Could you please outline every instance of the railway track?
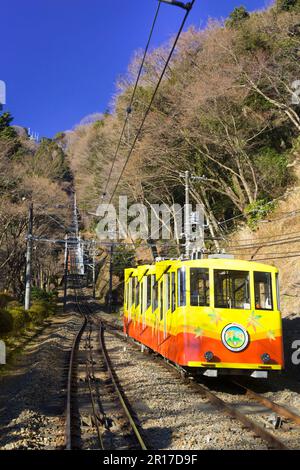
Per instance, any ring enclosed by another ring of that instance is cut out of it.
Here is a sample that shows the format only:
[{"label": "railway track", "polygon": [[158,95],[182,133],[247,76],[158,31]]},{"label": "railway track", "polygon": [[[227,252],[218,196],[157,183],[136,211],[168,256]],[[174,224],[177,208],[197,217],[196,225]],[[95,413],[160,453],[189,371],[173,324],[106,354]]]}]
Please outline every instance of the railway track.
[{"label": "railway track", "polygon": [[[65,430],[65,449],[91,448],[89,444],[93,443],[92,448],[104,450],[131,449],[147,449],[138,424],[119,382],[106,348],[103,324],[94,321],[91,308],[83,299],[84,295],[79,295],[75,288],[75,297],[77,308],[82,317],[82,323],[74,340],[70,356],[68,376]],[[83,417],[88,415],[88,426],[82,426]]]},{"label": "railway track", "polygon": [[[207,386],[188,374],[185,370],[169,362],[166,362],[160,355],[155,355],[155,359],[163,363],[166,367],[171,368],[177,372],[181,377],[185,376],[190,386],[203,395],[215,406],[230,417],[240,422],[242,426],[250,430],[255,436],[259,438],[267,444],[268,448],[272,449],[289,450],[289,446],[279,438],[275,426],[274,433],[269,431],[259,422],[255,421],[247,416],[247,413],[242,412],[237,409],[237,404],[233,404],[220,397],[221,394],[212,390],[211,387]],[[286,419],[290,421],[298,427],[300,424],[300,416],[290,410],[286,407],[275,402],[252,390],[236,380],[231,380],[231,383],[236,387],[245,392],[248,397],[262,405],[267,414],[272,410],[278,417]],[[122,332],[122,328],[105,320],[103,321],[107,326],[109,333],[127,342],[128,342],[138,350],[142,347],[138,343],[127,337]],[[149,356],[151,357],[153,361],[153,356]]]}]

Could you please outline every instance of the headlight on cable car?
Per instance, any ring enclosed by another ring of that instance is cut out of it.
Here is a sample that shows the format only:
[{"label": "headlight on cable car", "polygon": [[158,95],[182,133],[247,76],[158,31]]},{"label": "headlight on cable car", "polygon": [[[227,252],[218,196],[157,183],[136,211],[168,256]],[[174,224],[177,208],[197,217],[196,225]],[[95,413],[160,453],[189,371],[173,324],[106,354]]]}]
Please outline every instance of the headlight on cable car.
[{"label": "headlight on cable car", "polygon": [[208,352],[205,352],[204,356],[207,362],[213,361],[211,360],[214,358],[214,354],[210,351],[206,351]]},{"label": "headlight on cable car", "polygon": [[261,359],[264,364],[266,364],[270,362],[270,358],[271,359],[269,354],[268,353],[264,353],[261,355]]}]

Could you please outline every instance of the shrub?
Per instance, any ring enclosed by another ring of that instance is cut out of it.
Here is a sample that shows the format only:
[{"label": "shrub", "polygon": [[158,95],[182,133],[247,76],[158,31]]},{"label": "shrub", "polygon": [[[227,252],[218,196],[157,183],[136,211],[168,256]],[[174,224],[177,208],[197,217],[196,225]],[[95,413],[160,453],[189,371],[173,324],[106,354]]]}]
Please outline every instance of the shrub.
[{"label": "shrub", "polygon": [[250,15],[243,5],[239,7],[235,8],[231,14],[230,13],[229,18],[226,22],[226,26],[231,27],[238,27],[246,20],[250,17]]},{"label": "shrub", "polygon": [[25,327],[27,322],[31,319],[30,318],[28,314],[25,310],[18,302],[15,301],[11,302],[7,305],[6,311],[11,315],[13,324],[13,330],[17,331]]},{"label": "shrub", "polygon": [[52,291],[48,292],[42,289],[37,287],[33,287],[31,291],[31,299],[34,300],[39,300],[52,301],[57,299],[57,293],[56,291]]},{"label": "shrub", "polygon": [[272,148],[267,147],[260,150],[259,154],[254,157],[254,162],[257,169],[259,173],[260,179],[261,184],[264,189],[264,194],[274,197],[281,192],[279,188],[285,188],[289,181],[290,176],[288,168],[288,161],[287,157],[285,153],[280,154],[276,150]]},{"label": "shrub", "polygon": [[256,229],[259,222],[261,220],[269,214],[275,207],[275,203],[272,201],[267,201],[262,199],[256,201],[251,204],[249,204],[245,211],[247,215],[248,219],[248,224],[251,229],[254,230]]},{"label": "shrub", "polygon": [[53,313],[53,305],[49,304],[50,303],[44,300],[37,300],[33,302],[29,311],[30,320],[35,324],[40,324],[46,318],[51,314]]},{"label": "shrub", "polygon": [[10,332],[13,328],[13,320],[11,315],[10,314],[10,313],[3,309],[0,309],[0,335],[6,334]]},{"label": "shrub", "polygon": [[13,299],[9,294],[5,293],[0,293],[0,309],[3,308],[5,308],[8,303],[9,302],[13,300]]},{"label": "shrub", "polygon": [[283,11],[292,11],[290,10],[300,11],[300,0],[277,0],[277,6],[278,10]]}]

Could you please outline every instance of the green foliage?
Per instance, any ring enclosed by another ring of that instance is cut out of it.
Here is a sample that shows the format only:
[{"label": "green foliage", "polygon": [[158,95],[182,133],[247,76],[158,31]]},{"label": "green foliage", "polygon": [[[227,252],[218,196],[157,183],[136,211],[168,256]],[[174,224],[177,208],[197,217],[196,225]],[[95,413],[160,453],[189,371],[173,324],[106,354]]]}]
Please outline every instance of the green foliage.
[{"label": "green foliage", "polygon": [[63,132],[59,132],[54,136],[54,140],[57,141],[59,141],[63,139],[64,139],[66,134]]},{"label": "green foliage", "polygon": [[277,0],[276,5],[278,10],[281,11],[300,11],[300,0]]},{"label": "green foliage", "polygon": [[274,107],[274,106],[268,101],[259,93],[252,91],[253,92],[249,93],[245,99],[245,105],[250,107],[255,111],[268,111],[275,108]]},{"label": "green foliage", "polygon": [[59,145],[55,141],[50,139],[44,138],[41,143],[37,151],[34,156],[33,163],[33,171],[37,176],[48,177],[53,180],[60,180],[65,178],[67,174],[67,166],[65,160],[65,156],[63,151]]},{"label": "green foliage", "polygon": [[31,299],[34,300],[42,300],[50,302],[56,301],[57,299],[57,292],[55,291],[50,291],[48,292],[38,287],[33,287],[31,291]]},{"label": "green foliage", "polygon": [[14,331],[18,331],[24,328],[30,319],[30,318],[28,314],[25,310],[17,301],[14,301],[9,303],[6,309],[7,313],[8,312],[12,319],[12,328]]},{"label": "green foliage", "polygon": [[270,50],[273,45],[268,34],[260,31],[253,30],[249,28],[244,27],[241,31],[239,48],[240,52],[244,51],[249,52],[253,52],[259,50],[263,50],[265,51]]},{"label": "green foliage", "polygon": [[31,293],[32,305],[29,311],[29,315],[32,322],[38,324],[42,322],[46,318],[51,315],[55,313],[57,302],[57,292],[53,291],[47,292],[37,287],[33,287]]},{"label": "green foliage", "polygon": [[54,291],[48,293],[39,288],[32,288],[32,304],[30,309],[27,313],[23,307],[19,302],[14,300],[6,294],[0,294],[0,335],[13,334],[18,333],[30,323],[37,325],[41,324],[46,318],[55,313],[57,298],[57,293]]},{"label": "green foliage", "polygon": [[0,117],[0,132],[6,128],[10,126],[10,125],[13,120],[13,118],[9,112],[4,112]]},{"label": "green foliage", "polygon": [[262,192],[274,196],[280,190],[286,186],[289,180],[288,161],[287,157],[285,153],[280,154],[273,148],[266,147],[260,151],[258,155],[254,158],[255,165],[260,175],[260,180],[263,185]]},{"label": "green foliage", "polygon": [[17,136],[16,132],[15,131],[10,125],[13,120],[13,118],[9,112],[4,112],[0,117],[0,138],[13,138]]},{"label": "green foliage", "polygon": [[104,127],[104,121],[102,120],[98,120],[93,123],[93,127],[96,129],[100,129]]},{"label": "green foliage", "polygon": [[113,257],[114,269],[114,274],[122,279],[123,279],[124,275],[124,270],[125,268],[129,268],[135,266],[135,253],[134,249],[127,249],[129,248],[122,246],[120,246],[115,248]]},{"label": "green foliage", "polygon": [[33,302],[30,308],[28,313],[29,313],[30,320],[35,324],[41,324],[49,315],[53,313],[53,308],[47,301],[43,300],[37,300]]},{"label": "green foliage", "polygon": [[268,213],[275,209],[275,203],[273,202],[268,201],[264,199],[260,199],[248,205],[245,210],[245,213],[247,217],[247,222],[249,226],[252,230],[256,229],[259,222],[268,215]]},{"label": "green foliage", "polygon": [[233,11],[229,16],[229,18],[226,22],[226,26],[233,28],[235,28],[241,26],[250,16],[248,12],[244,6],[239,6],[241,7],[236,7]]}]

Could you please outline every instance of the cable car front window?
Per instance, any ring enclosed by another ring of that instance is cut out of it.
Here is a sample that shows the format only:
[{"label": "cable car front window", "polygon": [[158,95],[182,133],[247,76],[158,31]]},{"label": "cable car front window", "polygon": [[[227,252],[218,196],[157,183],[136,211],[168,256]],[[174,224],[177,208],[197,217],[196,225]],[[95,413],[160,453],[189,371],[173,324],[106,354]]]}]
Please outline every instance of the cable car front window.
[{"label": "cable car front window", "polygon": [[244,271],[226,270],[214,270],[215,308],[244,309],[250,309],[251,307],[250,303],[249,272]]},{"label": "cable car front window", "polygon": [[190,268],[190,290],[191,294],[190,305],[193,306],[209,306],[210,301],[209,296],[209,270],[201,268]]},{"label": "cable car front window", "polygon": [[254,272],[254,278],[255,300],[255,308],[258,310],[273,310],[272,290],[271,277],[271,273],[258,272]]}]

